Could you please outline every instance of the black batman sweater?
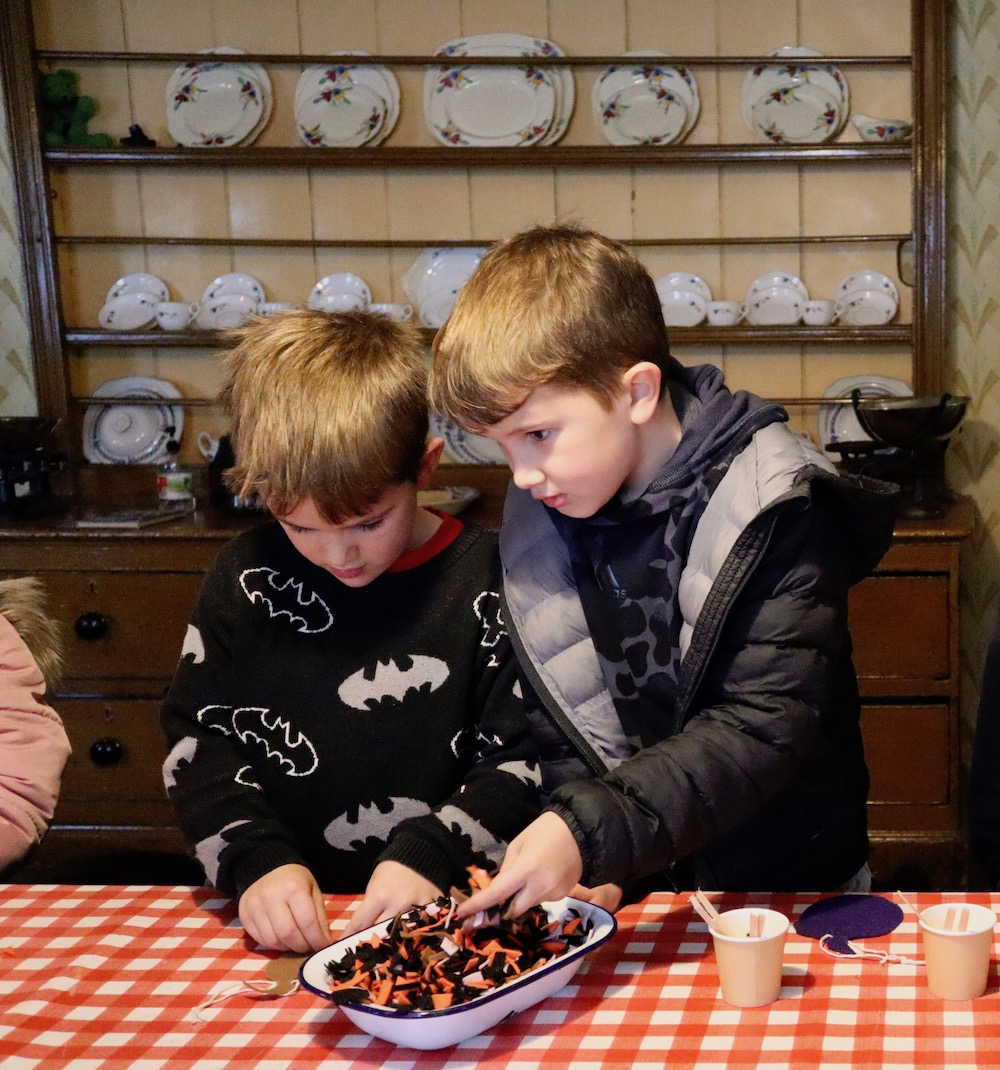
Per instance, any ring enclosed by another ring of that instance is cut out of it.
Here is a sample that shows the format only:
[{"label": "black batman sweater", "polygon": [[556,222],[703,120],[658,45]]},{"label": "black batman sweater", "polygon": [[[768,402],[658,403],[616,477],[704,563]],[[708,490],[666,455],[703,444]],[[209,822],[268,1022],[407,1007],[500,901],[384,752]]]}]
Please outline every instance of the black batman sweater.
[{"label": "black batman sweater", "polygon": [[352,590],[298,554],[276,521],[245,532],[223,548],[205,581],[161,715],[169,749],[163,777],[185,835],[210,881],[223,892],[238,896],[257,879],[282,864],[307,865],[325,892],[362,893],[376,863],[390,858],[416,870],[443,890],[465,882],[466,865],[498,866],[507,842],[538,813],[536,760],[515,680],[514,658],[499,610],[499,563],[494,534],[445,518],[460,529],[445,549],[413,568],[385,573],[366,587]]}]

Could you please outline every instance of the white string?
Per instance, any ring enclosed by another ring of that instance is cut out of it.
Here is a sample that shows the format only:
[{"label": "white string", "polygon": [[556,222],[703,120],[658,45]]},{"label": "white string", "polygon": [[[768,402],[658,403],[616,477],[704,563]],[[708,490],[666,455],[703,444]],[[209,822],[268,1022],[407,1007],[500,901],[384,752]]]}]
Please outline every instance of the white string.
[{"label": "white string", "polygon": [[295,978],[286,989],[280,982],[272,981],[259,981],[245,980],[221,990],[193,1009],[193,1015],[200,1021],[209,1021],[201,1013],[216,1004],[237,995],[242,994],[275,998],[286,996],[296,991],[299,986],[299,981]]},{"label": "white string", "polygon": [[868,947],[858,942],[847,940],[846,943],[852,952],[843,952],[828,946],[827,941],[834,938],[834,934],[825,934],[819,941],[820,946],[824,953],[831,957],[840,958],[863,958],[878,961],[881,965],[900,964],[922,966],[926,964],[923,959],[915,959],[881,950]]}]

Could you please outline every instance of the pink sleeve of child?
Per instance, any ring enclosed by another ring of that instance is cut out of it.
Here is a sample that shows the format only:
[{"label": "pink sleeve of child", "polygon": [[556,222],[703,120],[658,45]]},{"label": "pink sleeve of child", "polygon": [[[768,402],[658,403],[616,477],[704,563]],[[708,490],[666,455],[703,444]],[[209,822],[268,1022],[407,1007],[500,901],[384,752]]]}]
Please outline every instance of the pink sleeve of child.
[{"label": "pink sleeve of child", "polygon": [[41,838],[52,818],[59,792],[62,772],[70,753],[70,744],[59,715],[44,701],[45,685],[41,671],[30,651],[9,621],[0,614],[0,871],[18,860]]}]

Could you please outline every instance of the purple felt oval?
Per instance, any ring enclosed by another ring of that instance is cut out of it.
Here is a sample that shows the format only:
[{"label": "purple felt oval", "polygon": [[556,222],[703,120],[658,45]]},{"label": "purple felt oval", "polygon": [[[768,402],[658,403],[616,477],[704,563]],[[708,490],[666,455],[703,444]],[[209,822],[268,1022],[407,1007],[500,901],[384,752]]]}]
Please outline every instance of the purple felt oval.
[{"label": "purple felt oval", "polygon": [[809,906],[795,922],[795,930],[798,934],[817,939],[827,935],[834,937],[831,943],[835,949],[851,954],[847,941],[884,935],[893,931],[902,921],[903,911],[897,904],[879,896],[859,894],[846,894],[828,897]]}]

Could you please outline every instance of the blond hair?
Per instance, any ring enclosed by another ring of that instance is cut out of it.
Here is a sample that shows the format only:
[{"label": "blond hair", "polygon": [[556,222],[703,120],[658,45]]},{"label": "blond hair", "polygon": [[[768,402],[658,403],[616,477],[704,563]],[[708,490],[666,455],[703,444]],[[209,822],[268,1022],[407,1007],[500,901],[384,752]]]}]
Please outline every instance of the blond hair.
[{"label": "blond hair", "polygon": [[49,616],[47,595],[43,584],[36,578],[27,576],[0,580],[0,614],[8,620],[29,650],[40,670],[45,681],[47,692],[51,695],[58,687],[63,666],[64,650],[62,629],[58,621]]},{"label": "blond hair", "polygon": [[427,438],[426,364],[417,330],[412,325],[367,312],[328,313],[308,310],[296,310],[257,320],[234,334],[236,343],[223,362],[225,381],[220,395],[230,417],[230,432],[236,463],[225,478],[235,493],[242,497],[258,496],[278,517],[307,497],[323,516],[333,524],[366,513],[393,485],[416,481]]},{"label": "blond hair", "polygon": [[624,246],[593,231],[570,225],[538,226],[506,239],[489,249],[458,296],[452,314],[435,339],[429,394],[432,407],[468,430],[478,430],[495,424],[517,409],[534,389],[547,384],[583,387],[608,407],[626,370],[639,361],[652,361],[666,374],[669,358],[666,331],[655,283],[641,262]]}]

